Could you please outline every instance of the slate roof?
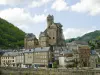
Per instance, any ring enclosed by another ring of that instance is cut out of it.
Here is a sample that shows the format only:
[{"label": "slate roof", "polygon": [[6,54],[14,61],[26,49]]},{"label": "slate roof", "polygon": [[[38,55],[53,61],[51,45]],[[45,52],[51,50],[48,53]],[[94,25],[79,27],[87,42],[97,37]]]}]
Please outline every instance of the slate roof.
[{"label": "slate roof", "polygon": [[72,54],[74,52],[71,50],[64,50],[66,51],[62,51],[61,54]]},{"label": "slate roof", "polygon": [[88,45],[88,43],[84,41],[73,41],[72,44],[77,44],[84,45]]},{"label": "slate roof", "polygon": [[14,52],[0,52],[1,55],[2,53],[2,56],[16,56],[23,53],[27,53],[38,52],[46,52],[50,50],[50,47],[42,47],[44,48],[38,47],[40,48],[29,49],[17,52],[18,51]]},{"label": "slate roof", "polygon": [[32,33],[28,33],[24,36],[31,39],[35,39],[37,37]]},{"label": "slate roof", "polygon": [[14,56],[18,55],[18,52],[6,52],[2,55],[5,56]]},{"label": "slate roof", "polygon": [[41,32],[39,36],[39,37],[43,37],[47,36],[46,32]]},{"label": "slate roof", "polygon": [[44,48],[38,47],[40,48],[28,49],[24,51],[25,53],[38,52],[45,52],[50,50],[50,47],[42,47]]},{"label": "slate roof", "polygon": [[92,50],[90,51],[91,55],[95,55],[96,53],[96,51],[94,50]]}]

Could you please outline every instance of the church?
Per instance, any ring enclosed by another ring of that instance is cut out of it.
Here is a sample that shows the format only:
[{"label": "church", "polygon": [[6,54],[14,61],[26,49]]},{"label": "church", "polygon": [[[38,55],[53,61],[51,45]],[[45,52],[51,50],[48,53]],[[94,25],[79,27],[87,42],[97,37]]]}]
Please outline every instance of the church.
[{"label": "church", "polygon": [[54,20],[54,16],[52,15],[48,15],[47,18],[47,25],[46,29],[42,32],[40,32],[39,39],[37,39],[35,35],[32,33],[28,33],[25,35],[24,42],[24,48],[27,49],[31,49],[39,47],[43,47],[56,46],[62,47],[65,46],[65,41],[63,33],[62,25],[59,23],[55,23]]}]

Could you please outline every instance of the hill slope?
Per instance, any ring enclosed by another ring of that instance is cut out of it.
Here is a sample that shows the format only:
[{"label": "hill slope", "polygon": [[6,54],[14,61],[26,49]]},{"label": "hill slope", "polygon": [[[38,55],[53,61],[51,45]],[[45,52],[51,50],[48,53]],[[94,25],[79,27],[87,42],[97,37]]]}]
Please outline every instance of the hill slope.
[{"label": "hill slope", "polygon": [[0,48],[2,49],[6,49],[10,48],[14,49],[20,47],[22,47],[24,43],[24,41],[23,43],[25,33],[21,30],[16,27],[12,24],[3,19],[0,18]]},{"label": "hill slope", "polygon": [[86,41],[87,42],[91,40],[95,40],[96,38],[100,36],[100,30],[96,30],[96,31],[88,33],[87,33],[84,35],[80,37],[68,39],[67,38],[66,42],[79,41]]}]

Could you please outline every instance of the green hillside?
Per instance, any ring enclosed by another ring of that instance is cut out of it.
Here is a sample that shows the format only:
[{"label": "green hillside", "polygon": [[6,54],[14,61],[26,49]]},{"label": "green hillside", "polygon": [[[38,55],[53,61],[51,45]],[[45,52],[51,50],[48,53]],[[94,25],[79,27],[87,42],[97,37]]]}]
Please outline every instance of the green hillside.
[{"label": "green hillside", "polygon": [[80,37],[68,39],[67,38],[66,42],[79,41],[86,41],[87,42],[91,40],[95,40],[96,38],[100,36],[100,30],[96,30],[96,31],[88,33],[87,33],[84,35]]},{"label": "green hillside", "polygon": [[96,30],[96,31],[88,33],[79,38],[78,40],[87,41],[93,40],[100,36],[100,30]]},{"label": "green hillside", "polygon": [[87,42],[91,48],[92,49],[100,49],[100,30],[96,30],[96,31],[88,33],[87,33],[84,35],[80,37],[68,39],[66,39],[66,43],[67,42],[79,41],[82,42]]},{"label": "green hillside", "polygon": [[0,48],[3,49],[10,49],[8,48],[14,49],[18,48],[23,47],[24,41],[23,42],[25,33],[21,30],[16,27],[12,24],[3,19],[0,18]]}]

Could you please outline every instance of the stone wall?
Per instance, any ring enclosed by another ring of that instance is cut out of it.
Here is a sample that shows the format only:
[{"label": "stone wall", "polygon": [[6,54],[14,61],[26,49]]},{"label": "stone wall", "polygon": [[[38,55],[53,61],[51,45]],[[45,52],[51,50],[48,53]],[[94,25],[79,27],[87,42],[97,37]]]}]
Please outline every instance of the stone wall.
[{"label": "stone wall", "polygon": [[0,68],[0,69],[2,72],[0,75],[100,75],[100,70],[91,70],[93,69],[89,70],[85,70],[79,69],[81,70],[73,69],[31,69],[33,68],[28,69],[24,69],[12,68],[5,68],[7,69],[3,68]]}]

